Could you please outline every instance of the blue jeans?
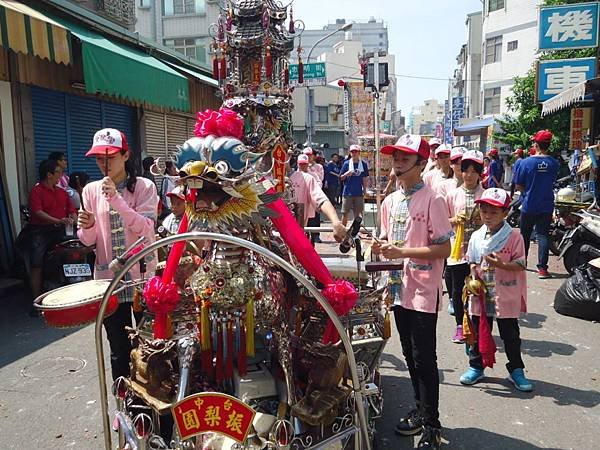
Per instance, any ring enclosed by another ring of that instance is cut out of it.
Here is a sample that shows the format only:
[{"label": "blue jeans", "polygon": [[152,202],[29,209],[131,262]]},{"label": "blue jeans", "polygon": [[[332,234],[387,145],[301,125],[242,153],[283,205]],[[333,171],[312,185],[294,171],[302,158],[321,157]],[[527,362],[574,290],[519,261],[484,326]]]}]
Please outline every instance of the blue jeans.
[{"label": "blue jeans", "polygon": [[520,220],[520,230],[524,240],[526,256],[528,256],[531,237],[534,228],[535,226],[536,235],[538,246],[538,269],[548,269],[549,243],[549,234],[552,217],[552,213],[526,213],[522,212]]}]

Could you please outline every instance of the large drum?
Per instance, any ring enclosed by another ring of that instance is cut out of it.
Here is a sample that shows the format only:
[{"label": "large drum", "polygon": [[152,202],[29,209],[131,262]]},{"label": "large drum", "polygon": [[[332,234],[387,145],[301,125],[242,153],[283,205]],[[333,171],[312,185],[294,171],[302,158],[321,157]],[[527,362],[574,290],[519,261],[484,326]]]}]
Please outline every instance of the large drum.
[{"label": "large drum", "polygon": [[[90,280],[54,289],[40,296],[34,302],[35,306],[40,310],[49,326],[59,328],[79,326],[94,322],[97,317],[102,299],[111,281],[107,280]],[[113,293],[109,300],[105,313],[106,318],[115,312],[118,306],[117,294],[125,288],[121,284]]]}]

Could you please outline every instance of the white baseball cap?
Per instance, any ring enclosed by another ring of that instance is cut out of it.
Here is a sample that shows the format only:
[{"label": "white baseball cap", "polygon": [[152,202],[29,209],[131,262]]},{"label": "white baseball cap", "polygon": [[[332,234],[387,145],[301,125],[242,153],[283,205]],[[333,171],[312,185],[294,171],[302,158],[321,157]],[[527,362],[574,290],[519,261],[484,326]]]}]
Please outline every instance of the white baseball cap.
[{"label": "white baseball cap", "polygon": [[388,145],[381,148],[381,153],[384,154],[392,155],[396,149],[406,153],[418,155],[425,159],[429,158],[430,147],[426,140],[419,135],[405,134],[398,139],[394,145]]},{"label": "white baseball cap", "polygon": [[435,150],[435,154],[436,156],[440,154],[445,153],[450,154],[451,152],[452,147],[448,144],[440,144]]},{"label": "white baseball cap", "polygon": [[436,137],[432,138],[431,138],[428,143],[429,143],[430,147],[433,146],[438,146],[442,144],[442,141],[438,138],[434,138]]},{"label": "white baseball cap", "polygon": [[303,154],[298,156],[298,161],[297,159],[298,164],[307,164],[309,163],[309,159],[307,155],[305,154]]},{"label": "white baseball cap", "polygon": [[456,159],[461,159],[464,157],[464,153],[468,150],[464,147],[459,147],[461,146],[457,147],[453,147],[451,150],[450,156],[450,160],[452,161]]},{"label": "white baseball cap", "polygon": [[361,147],[360,146],[356,144],[352,144],[349,148],[349,152],[358,151],[360,152],[361,151]]},{"label": "white baseball cap", "polygon": [[311,147],[307,147],[303,150],[303,154],[306,155],[312,155],[314,152],[312,148]]},{"label": "white baseball cap", "polygon": [[91,149],[87,152],[85,156],[110,155],[116,154],[122,150],[129,151],[127,140],[125,134],[116,129],[110,128],[106,128],[95,132]]},{"label": "white baseball cap", "polygon": [[477,150],[467,150],[462,156],[462,161],[466,161],[469,160],[477,163],[478,164],[483,164],[483,153]]},{"label": "white baseball cap", "polygon": [[480,198],[475,201],[475,203],[486,203],[493,206],[504,208],[508,208],[510,204],[510,195],[506,190],[498,188],[490,188],[485,190]]}]

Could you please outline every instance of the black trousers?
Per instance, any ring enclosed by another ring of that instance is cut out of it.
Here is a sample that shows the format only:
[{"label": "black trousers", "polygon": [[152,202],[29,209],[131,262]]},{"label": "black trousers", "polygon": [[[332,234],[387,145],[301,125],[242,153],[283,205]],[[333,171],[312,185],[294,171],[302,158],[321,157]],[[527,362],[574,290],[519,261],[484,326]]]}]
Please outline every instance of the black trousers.
[{"label": "black trousers", "polygon": [[[308,219],[307,224],[308,227],[320,227],[321,223],[321,219],[319,211],[315,213],[317,214],[313,217]],[[310,233],[311,241],[314,245],[315,240],[320,236],[320,233],[312,232],[314,233]]]},{"label": "black trousers", "polygon": [[465,282],[465,278],[469,275],[470,271],[468,263],[465,264],[449,265],[445,267],[445,281],[450,299],[451,299],[454,311],[454,315],[457,326],[462,324],[463,320],[464,310],[462,299],[462,293]]},{"label": "black trousers", "polygon": [[[110,347],[111,368],[113,380],[121,376],[129,377],[130,373],[130,354],[132,347],[125,328],[127,326],[132,327],[132,303],[127,302],[125,303],[120,303],[114,314],[104,319],[103,323],[106,331]],[[140,317],[136,315],[136,320],[139,322]]]},{"label": "black trousers", "polygon": [[[509,373],[518,368],[525,368],[524,364],[522,360],[520,349],[521,345],[519,324],[517,318],[509,318],[503,319],[497,318],[498,327],[501,338],[504,344],[504,348],[508,361],[506,367]],[[473,346],[469,346],[469,363],[471,367],[478,369],[483,370],[483,366],[481,354],[480,355],[477,341]],[[479,328],[479,316],[471,316],[475,330],[476,335]],[[493,330],[493,317],[487,317],[489,325]]]},{"label": "black trousers", "polygon": [[399,333],[403,353],[409,372],[415,395],[416,404],[424,420],[424,424],[436,428],[441,428],[439,417],[439,379],[436,350],[436,335],[437,313],[427,313],[406,309],[397,305],[394,309],[395,322]]}]

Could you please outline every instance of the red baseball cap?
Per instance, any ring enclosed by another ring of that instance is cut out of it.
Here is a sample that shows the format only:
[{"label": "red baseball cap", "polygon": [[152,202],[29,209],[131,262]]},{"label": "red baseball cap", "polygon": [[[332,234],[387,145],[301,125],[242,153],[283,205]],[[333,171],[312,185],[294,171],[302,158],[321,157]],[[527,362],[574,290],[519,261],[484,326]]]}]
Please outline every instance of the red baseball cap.
[{"label": "red baseball cap", "polygon": [[419,135],[406,134],[401,136],[394,145],[388,145],[381,148],[381,154],[393,155],[394,151],[398,150],[406,153],[419,155],[424,159],[429,158],[430,151],[430,147],[426,140]]},{"label": "red baseball cap", "polygon": [[94,156],[113,155],[123,150],[125,151],[129,151],[127,140],[125,134],[116,129],[110,128],[106,128],[96,132],[93,138],[93,143],[91,149],[87,152],[85,156]]},{"label": "red baseball cap", "polygon": [[547,130],[541,130],[537,132],[533,137],[532,135],[532,141],[535,142],[542,142],[547,143],[551,142],[553,137],[553,133],[550,131],[546,129]]},{"label": "red baseball cap", "polygon": [[524,153],[523,149],[522,148],[518,148],[511,154],[516,155],[518,155],[522,157]]},{"label": "red baseball cap", "polygon": [[489,188],[484,191],[479,199],[476,200],[475,203],[486,203],[495,207],[508,208],[510,204],[511,199],[509,193],[503,189],[497,188]]},{"label": "red baseball cap", "polygon": [[497,149],[496,148],[492,148],[488,153],[489,156],[498,156],[498,154],[499,154]]},{"label": "red baseball cap", "polygon": [[529,150],[529,156],[535,155],[536,153],[536,151],[534,147],[531,147]]}]

